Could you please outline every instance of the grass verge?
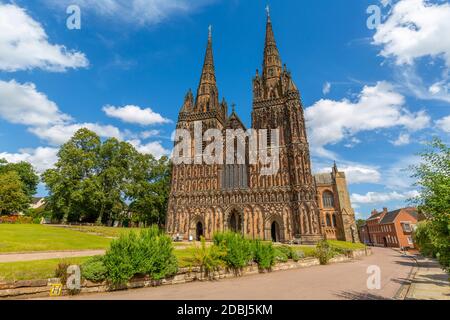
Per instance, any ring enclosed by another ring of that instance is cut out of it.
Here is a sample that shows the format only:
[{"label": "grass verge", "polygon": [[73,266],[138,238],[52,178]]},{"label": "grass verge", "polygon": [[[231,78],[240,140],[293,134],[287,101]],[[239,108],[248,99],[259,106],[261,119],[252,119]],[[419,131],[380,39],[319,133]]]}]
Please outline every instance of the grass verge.
[{"label": "grass verge", "polygon": [[17,252],[46,251],[69,250],[105,249],[109,247],[110,239],[60,227],[54,227],[42,225],[28,224],[0,224],[0,253]]},{"label": "grass verge", "polygon": [[74,264],[79,265],[86,261],[90,257],[77,257],[75,258],[59,259],[42,260],[19,262],[0,263],[0,281],[34,280],[41,279],[53,278],[55,274],[55,270],[60,262],[64,261],[70,264]]}]

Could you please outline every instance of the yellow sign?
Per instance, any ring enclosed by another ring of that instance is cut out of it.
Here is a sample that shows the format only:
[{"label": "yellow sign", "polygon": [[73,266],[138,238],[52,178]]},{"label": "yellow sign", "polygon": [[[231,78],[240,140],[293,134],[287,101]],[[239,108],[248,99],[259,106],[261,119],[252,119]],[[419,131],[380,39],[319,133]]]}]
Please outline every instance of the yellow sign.
[{"label": "yellow sign", "polygon": [[62,292],[62,284],[52,284],[52,286],[50,292],[50,296],[61,296]]}]

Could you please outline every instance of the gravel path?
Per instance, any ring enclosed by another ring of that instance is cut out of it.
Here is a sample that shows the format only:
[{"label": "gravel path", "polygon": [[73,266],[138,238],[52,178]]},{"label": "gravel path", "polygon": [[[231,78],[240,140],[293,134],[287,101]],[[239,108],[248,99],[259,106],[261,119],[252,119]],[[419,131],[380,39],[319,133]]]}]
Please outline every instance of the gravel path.
[{"label": "gravel path", "polygon": [[0,254],[0,263],[13,262],[29,261],[40,260],[54,259],[65,258],[82,257],[99,255],[103,255],[105,252],[105,250],[83,250],[81,251],[55,251],[41,252],[19,253],[14,253]]}]

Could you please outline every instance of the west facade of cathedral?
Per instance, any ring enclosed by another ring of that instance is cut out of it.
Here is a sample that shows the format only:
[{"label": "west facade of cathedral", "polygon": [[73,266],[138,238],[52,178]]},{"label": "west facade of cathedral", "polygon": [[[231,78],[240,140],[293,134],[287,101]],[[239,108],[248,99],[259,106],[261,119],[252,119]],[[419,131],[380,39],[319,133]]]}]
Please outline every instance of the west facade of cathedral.
[{"label": "west facade of cathedral", "polygon": [[[248,162],[248,151],[243,164],[218,163],[214,164],[177,164],[173,166],[172,179],[166,222],[166,232],[184,239],[205,237],[210,240],[214,233],[229,230],[241,233],[247,237],[284,242],[313,243],[325,238],[352,241],[358,241],[353,210],[350,201],[345,176],[335,165],[330,173],[313,175],[312,171],[302,103],[300,94],[286,66],[282,64],[273,31],[270,15],[267,19],[263,66],[261,74],[257,71],[253,81],[252,129],[279,129],[279,170],[271,175],[261,175],[262,163],[253,164]],[[227,129],[238,129],[247,130],[234,109],[229,116],[228,106],[225,100],[220,101],[216,81],[211,32],[210,32],[200,81],[195,98],[191,90],[187,93],[178,118],[177,129],[188,129],[194,139],[194,128],[200,124],[203,133],[209,129],[221,129],[224,136]],[[270,154],[270,143],[267,147]]]}]

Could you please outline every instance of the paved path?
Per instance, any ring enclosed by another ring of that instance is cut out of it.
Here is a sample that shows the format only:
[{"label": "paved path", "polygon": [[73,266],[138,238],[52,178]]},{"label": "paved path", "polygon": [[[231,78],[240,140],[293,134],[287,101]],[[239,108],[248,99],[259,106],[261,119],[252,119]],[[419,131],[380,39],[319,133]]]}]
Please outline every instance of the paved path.
[{"label": "paved path", "polygon": [[105,250],[83,250],[81,251],[56,251],[40,252],[20,253],[16,253],[0,254],[0,263],[11,262],[29,261],[38,260],[55,259],[77,257],[82,257],[99,255],[103,255],[105,252]]},{"label": "paved path", "polygon": [[[275,272],[267,274],[260,274],[211,282],[195,282],[183,284],[90,295],[84,295],[72,297],[65,297],[61,299],[96,299],[171,300],[195,300],[212,299],[225,300],[236,299],[240,300],[247,299],[275,300],[282,299],[392,299],[409,277],[415,263],[410,257],[404,256],[395,250],[384,248],[372,248],[374,254],[363,259],[344,263],[293,270]],[[367,290],[367,268],[371,265],[378,265],[381,269],[381,288],[377,290]]]},{"label": "paved path", "polygon": [[405,299],[416,299],[439,300],[450,300],[450,280],[449,282],[450,275],[443,271],[436,260],[417,256],[417,259],[419,267],[412,281],[411,285]]}]

